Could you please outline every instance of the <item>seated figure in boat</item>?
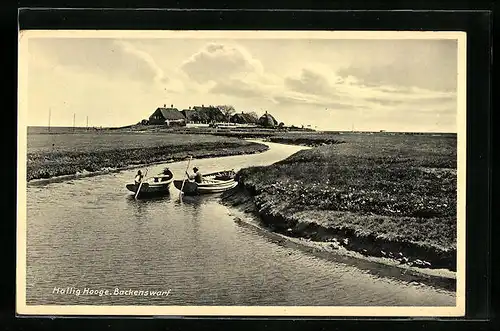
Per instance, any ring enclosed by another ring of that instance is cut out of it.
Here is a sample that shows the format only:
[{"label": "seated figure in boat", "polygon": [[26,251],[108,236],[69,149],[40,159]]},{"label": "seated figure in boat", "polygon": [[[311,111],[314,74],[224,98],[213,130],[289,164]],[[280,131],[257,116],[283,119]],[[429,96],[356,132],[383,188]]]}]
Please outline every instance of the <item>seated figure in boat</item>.
[{"label": "seated figure in boat", "polygon": [[173,174],[169,168],[167,167],[163,170],[162,177],[161,181],[166,181],[171,179],[172,177],[173,179]]},{"label": "seated figure in boat", "polygon": [[190,180],[194,180],[197,183],[202,183],[203,181],[203,177],[201,173],[197,167],[193,167],[193,171],[194,173],[193,175],[189,175],[186,171],[186,174]]},{"label": "seated figure in boat", "polygon": [[173,178],[173,174],[169,168],[167,167],[162,171],[163,172],[156,177],[155,177],[154,181],[156,182],[160,181],[161,182],[167,181]]},{"label": "seated figure in boat", "polygon": [[135,177],[134,181],[136,185],[140,185],[138,184],[142,181],[143,177],[141,170],[138,170],[137,175]]}]

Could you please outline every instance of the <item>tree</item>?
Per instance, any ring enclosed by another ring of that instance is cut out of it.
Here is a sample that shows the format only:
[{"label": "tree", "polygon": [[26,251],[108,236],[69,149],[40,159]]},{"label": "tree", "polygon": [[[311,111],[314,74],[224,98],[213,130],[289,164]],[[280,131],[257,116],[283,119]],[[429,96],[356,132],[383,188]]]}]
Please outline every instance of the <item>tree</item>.
[{"label": "tree", "polygon": [[223,114],[227,122],[229,122],[231,117],[235,112],[235,108],[231,105],[220,105],[216,107],[223,113]]},{"label": "tree", "polygon": [[252,123],[258,123],[259,117],[257,113],[252,111],[253,112],[250,112],[246,115],[250,117]]}]

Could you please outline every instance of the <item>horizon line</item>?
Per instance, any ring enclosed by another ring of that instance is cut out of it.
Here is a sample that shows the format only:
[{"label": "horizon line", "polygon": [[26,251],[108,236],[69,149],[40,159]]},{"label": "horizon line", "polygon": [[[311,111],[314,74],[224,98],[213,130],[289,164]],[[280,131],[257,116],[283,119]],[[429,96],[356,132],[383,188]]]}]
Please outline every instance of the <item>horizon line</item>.
[{"label": "horizon line", "polygon": [[[303,127],[318,132],[347,132],[370,133],[419,133],[442,134],[458,134],[458,132],[450,131],[396,131],[380,129],[376,130],[361,130],[339,129],[313,129],[309,127]],[[136,124],[128,124],[130,125],[116,126],[83,126],[61,125],[51,125],[50,128],[87,129],[93,128],[112,129],[124,129],[131,126],[138,125]],[[27,128],[49,128],[49,126],[43,125],[27,125]],[[295,128],[302,128],[298,126],[295,126]]]}]

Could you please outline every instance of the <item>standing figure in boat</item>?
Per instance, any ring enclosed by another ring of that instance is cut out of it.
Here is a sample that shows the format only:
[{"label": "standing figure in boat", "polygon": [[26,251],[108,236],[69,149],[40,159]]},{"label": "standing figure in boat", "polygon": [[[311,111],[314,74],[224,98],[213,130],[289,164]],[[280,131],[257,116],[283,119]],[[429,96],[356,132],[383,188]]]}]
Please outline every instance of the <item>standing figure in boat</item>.
[{"label": "standing figure in boat", "polygon": [[134,180],[135,184],[135,185],[139,185],[143,178],[143,174],[142,174],[141,170],[138,170],[137,175],[136,175]]},{"label": "standing figure in boat", "polygon": [[186,172],[186,174],[190,180],[194,180],[197,183],[202,183],[203,181],[203,176],[197,167],[193,167],[193,170],[194,174],[192,175],[188,175],[190,174]]}]

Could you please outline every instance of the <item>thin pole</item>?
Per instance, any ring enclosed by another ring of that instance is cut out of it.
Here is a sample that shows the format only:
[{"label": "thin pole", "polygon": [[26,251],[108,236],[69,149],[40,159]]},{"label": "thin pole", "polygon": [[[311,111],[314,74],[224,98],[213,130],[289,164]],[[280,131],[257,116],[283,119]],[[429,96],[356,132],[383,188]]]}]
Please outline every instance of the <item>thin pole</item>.
[{"label": "thin pole", "polygon": [[140,182],[139,186],[136,193],[135,198],[136,200],[138,197],[143,183],[146,178],[148,172],[148,168],[147,167],[144,175]]},{"label": "thin pole", "polygon": [[86,118],[86,128],[88,132],[88,115]]},{"label": "thin pole", "polygon": [[[184,179],[182,183],[179,195],[179,198],[181,198],[183,193],[183,188],[185,183],[186,177],[184,177]],[[191,155],[188,161],[185,173],[186,173],[185,176],[186,174],[187,176],[187,172],[189,168],[190,163],[192,159],[192,157]]]}]

